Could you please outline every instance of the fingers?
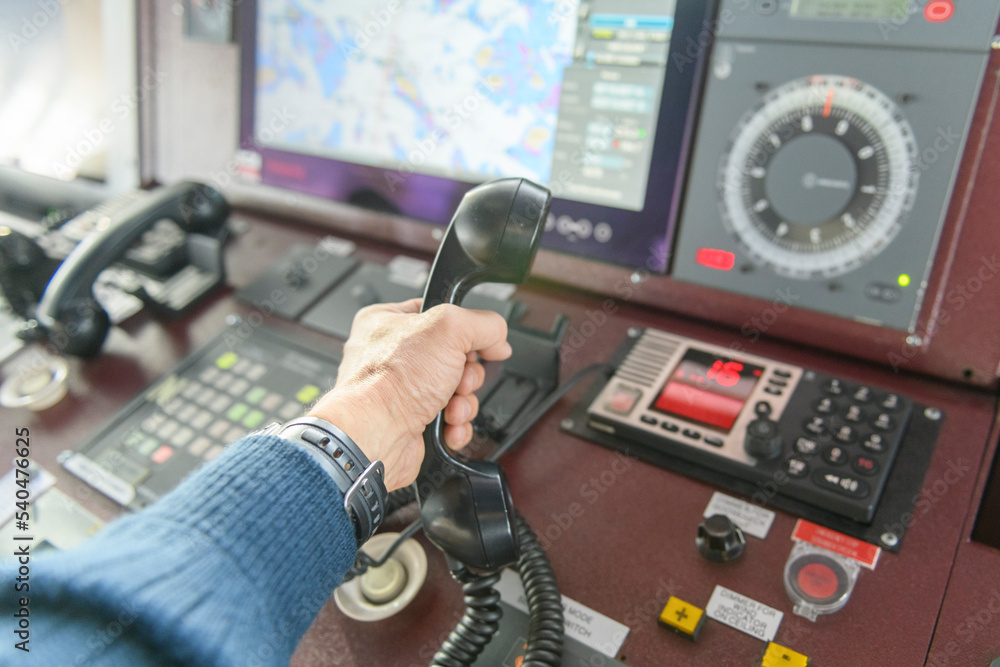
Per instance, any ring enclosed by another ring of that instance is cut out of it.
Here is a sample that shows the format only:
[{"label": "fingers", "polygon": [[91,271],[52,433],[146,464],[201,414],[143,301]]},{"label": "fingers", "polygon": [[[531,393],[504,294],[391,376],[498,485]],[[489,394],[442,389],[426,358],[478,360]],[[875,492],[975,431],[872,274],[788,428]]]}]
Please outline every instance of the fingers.
[{"label": "fingers", "polygon": [[481,364],[474,360],[467,362],[461,379],[455,391],[459,395],[465,395],[470,394],[481,387],[485,379],[485,369]]},{"label": "fingers", "polygon": [[478,414],[479,404],[478,398],[473,394],[462,396],[456,395],[451,398],[445,408],[444,413],[444,418],[446,423],[452,425],[460,425],[471,421]]},{"label": "fingers", "polygon": [[444,434],[445,444],[450,448],[456,450],[460,449],[467,445],[471,441],[473,433],[472,425],[468,423],[455,425],[451,424],[445,425]]},{"label": "fingers", "polygon": [[466,352],[477,352],[484,360],[502,360],[511,356],[511,349],[507,339],[507,323],[500,314],[490,311],[470,309],[444,305],[436,307],[432,310],[440,309],[441,317],[450,319],[456,333],[461,336]]},{"label": "fingers", "polygon": [[423,301],[423,297],[416,297],[405,301],[394,304],[389,304],[395,307],[396,312],[407,313],[419,313]]}]

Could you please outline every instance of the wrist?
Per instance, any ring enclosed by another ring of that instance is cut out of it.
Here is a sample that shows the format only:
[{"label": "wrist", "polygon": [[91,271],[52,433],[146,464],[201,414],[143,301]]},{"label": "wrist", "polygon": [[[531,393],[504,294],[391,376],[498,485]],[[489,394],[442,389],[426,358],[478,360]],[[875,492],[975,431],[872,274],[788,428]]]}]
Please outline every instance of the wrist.
[{"label": "wrist", "polygon": [[395,431],[395,425],[399,423],[394,417],[387,417],[388,410],[380,405],[376,391],[368,390],[362,395],[346,389],[337,388],[330,392],[317,404],[307,412],[306,416],[318,418],[336,425],[346,434],[371,461],[380,460],[387,461],[393,444],[401,437]]},{"label": "wrist", "polygon": [[350,437],[336,426],[319,418],[307,416],[289,421],[283,425],[276,423],[265,428],[262,432],[280,437],[307,454],[336,482],[344,497],[344,508],[352,518],[359,546],[368,540],[382,522],[387,501],[387,491],[384,480],[385,470],[381,460],[368,458]]}]

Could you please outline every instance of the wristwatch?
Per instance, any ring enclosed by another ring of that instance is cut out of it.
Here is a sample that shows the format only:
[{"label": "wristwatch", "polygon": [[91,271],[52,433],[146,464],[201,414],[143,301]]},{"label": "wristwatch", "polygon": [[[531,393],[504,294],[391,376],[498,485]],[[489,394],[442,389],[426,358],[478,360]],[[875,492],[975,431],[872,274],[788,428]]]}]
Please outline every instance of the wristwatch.
[{"label": "wristwatch", "polygon": [[366,542],[379,527],[383,519],[388,496],[384,481],[384,464],[379,460],[371,462],[351,438],[333,424],[315,417],[301,417],[282,424],[275,421],[250,435],[275,435],[290,442],[316,460],[337,484],[344,496],[344,507],[353,521],[358,547]]}]

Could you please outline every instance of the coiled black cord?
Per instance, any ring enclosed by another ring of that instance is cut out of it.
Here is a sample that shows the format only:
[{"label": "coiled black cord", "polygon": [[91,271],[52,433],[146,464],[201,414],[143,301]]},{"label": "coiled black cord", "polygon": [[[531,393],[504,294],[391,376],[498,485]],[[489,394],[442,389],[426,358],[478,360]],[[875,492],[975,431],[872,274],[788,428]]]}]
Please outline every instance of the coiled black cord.
[{"label": "coiled black cord", "polygon": [[[521,553],[517,566],[523,585],[530,615],[529,635],[522,667],[557,667],[561,665],[564,641],[564,621],[561,597],[550,561],[524,517],[516,513],[518,539]],[[462,568],[452,575],[462,583],[467,608],[465,614],[433,659],[432,667],[467,667],[472,664],[497,631],[502,613],[499,603],[501,597],[492,587],[499,579],[499,573],[475,574]]]},{"label": "coiled black cord", "polygon": [[552,666],[561,665],[565,630],[561,596],[550,561],[534,533],[523,516],[517,513],[517,529],[521,555],[517,565],[524,589],[529,610],[530,624],[526,652],[521,667]]},{"label": "coiled black cord", "polygon": [[500,594],[492,587],[500,578],[499,572],[484,574],[477,574],[460,567],[452,573],[454,578],[462,584],[466,609],[465,614],[434,656],[431,665],[435,667],[467,667],[472,664],[497,631],[502,614],[500,606]]}]

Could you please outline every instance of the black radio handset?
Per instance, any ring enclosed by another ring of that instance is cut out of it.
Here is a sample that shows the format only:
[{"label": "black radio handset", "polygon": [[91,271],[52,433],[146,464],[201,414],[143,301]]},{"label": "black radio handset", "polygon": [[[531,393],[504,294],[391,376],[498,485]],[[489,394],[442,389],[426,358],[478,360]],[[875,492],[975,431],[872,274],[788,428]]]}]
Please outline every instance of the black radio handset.
[{"label": "black radio handset", "polygon": [[99,207],[82,215],[93,215],[97,231],[80,242],[65,259],[48,284],[36,311],[33,326],[39,331],[25,330],[24,337],[45,337],[65,354],[84,357],[92,356],[99,352],[110,326],[109,316],[93,295],[93,284],[102,271],[124,255],[131,245],[161,219],[172,219],[185,233],[211,233],[218,230],[228,217],[229,205],[220,193],[208,185],[194,182],[183,182],[148,193],[138,193],[110,202],[105,215]]},{"label": "black radio handset", "polygon": [[[548,189],[523,179],[503,179],[476,186],[463,197],[441,243],[428,280],[421,312],[443,303],[460,304],[467,291],[482,282],[522,283],[527,279],[540,239],[551,201]],[[449,452],[443,441],[444,416],[440,413],[424,432],[425,456],[415,485],[424,531],[428,538],[449,556],[468,567],[484,571],[494,571],[517,562],[519,555],[513,505],[506,477],[498,463],[473,459]]]}]

